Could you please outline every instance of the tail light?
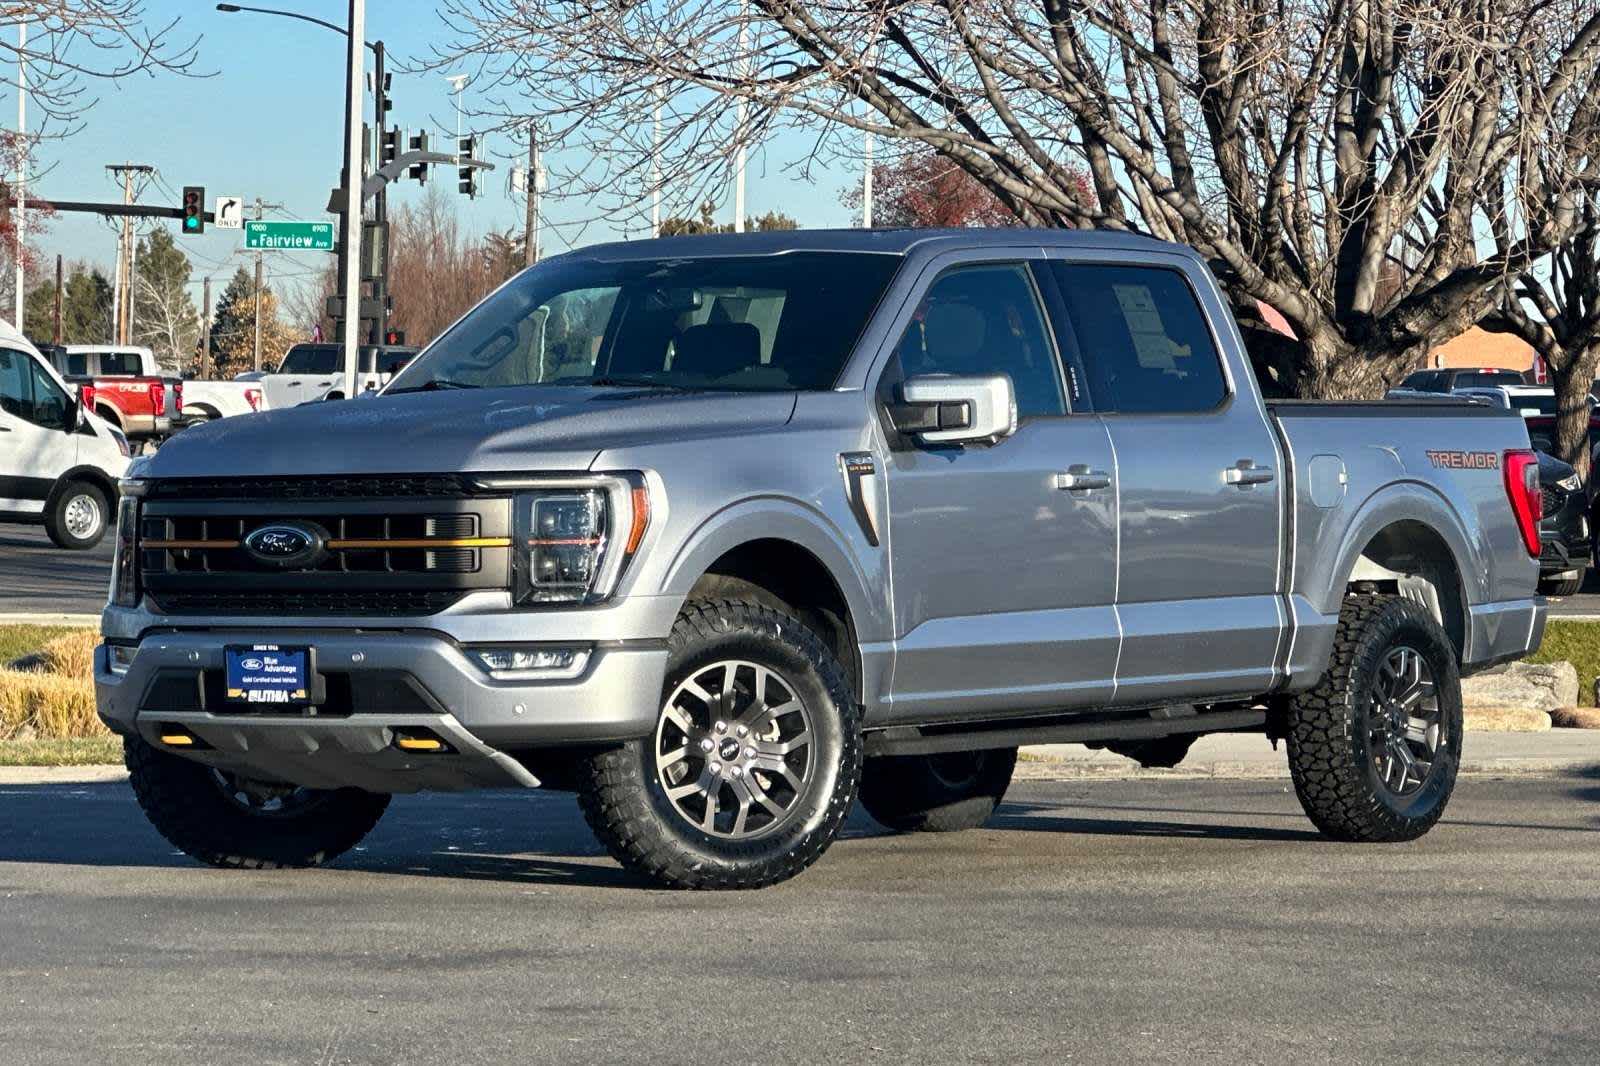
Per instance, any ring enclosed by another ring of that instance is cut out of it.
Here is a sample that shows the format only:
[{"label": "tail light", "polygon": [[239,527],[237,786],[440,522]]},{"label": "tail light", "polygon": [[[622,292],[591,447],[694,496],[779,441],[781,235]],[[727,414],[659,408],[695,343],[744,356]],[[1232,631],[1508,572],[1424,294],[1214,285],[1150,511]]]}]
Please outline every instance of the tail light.
[{"label": "tail light", "polygon": [[79,387],[79,403],[82,410],[93,412],[95,408],[97,394],[95,386],[91,384],[84,384]]},{"label": "tail light", "polygon": [[1532,450],[1513,450],[1505,452],[1503,468],[1506,492],[1525,548],[1530,557],[1538,558],[1541,553],[1539,526],[1542,519],[1542,506],[1538,473],[1537,455]]},{"label": "tail light", "polygon": [[153,415],[158,416],[165,414],[165,393],[166,387],[163,382],[157,381],[150,384],[149,389],[149,396]]},{"label": "tail light", "polygon": [[245,390],[245,398],[252,411],[259,411],[262,397],[262,390],[252,388]]},{"label": "tail light", "polygon": [[173,388],[174,404],[174,414],[181,412],[183,407],[183,385],[181,381],[174,384]]}]

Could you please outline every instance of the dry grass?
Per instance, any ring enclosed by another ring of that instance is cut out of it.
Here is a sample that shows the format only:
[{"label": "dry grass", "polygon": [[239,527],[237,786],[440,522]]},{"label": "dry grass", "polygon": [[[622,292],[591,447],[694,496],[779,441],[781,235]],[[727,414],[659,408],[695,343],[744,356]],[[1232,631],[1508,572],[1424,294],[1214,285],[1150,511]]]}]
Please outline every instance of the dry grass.
[{"label": "dry grass", "polygon": [[29,658],[35,660],[30,669],[0,668],[0,741],[61,740],[107,736],[107,731],[96,715],[92,673],[92,654],[97,638],[91,630],[75,630],[51,637],[38,647],[28,650]]}]

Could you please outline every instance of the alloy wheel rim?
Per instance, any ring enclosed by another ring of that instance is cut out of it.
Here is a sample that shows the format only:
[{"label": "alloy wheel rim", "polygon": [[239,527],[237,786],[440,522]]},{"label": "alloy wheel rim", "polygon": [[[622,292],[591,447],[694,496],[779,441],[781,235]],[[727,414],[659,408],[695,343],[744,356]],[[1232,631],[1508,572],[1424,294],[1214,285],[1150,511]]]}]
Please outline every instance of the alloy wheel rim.
[{"label": "alloy wheel rim", "polygon": [[69,533],[75,538],[82,539],[89,537],[98,530],[101,519],[99,505],[94,499],[86,494],[80,494],[71,498],[67,503],[64,515],[64,524]]},{"label": "alloy wheel rim", "polygon": [[1379,667],[1369,691],[1368,744],[1374,772],[1385,790],[1397,797],[1407,797],[1421,790],[1431,775],[1439,755],[1449,740],[1445,735],[1437,685],[1427,660],[1416,650],[1406,645],[1390,650]]},{"label": "alloy wheel rim", "polygon": [[793,684],[770,667],[744,660],[722,660],[698,669],[675,688],[664,702],[653,743],[656,778],[676,814],[694,828],[713,836],[741,840],[768,835],[789,822],[798,811],[812,781],[816,764],[812,714]]}]

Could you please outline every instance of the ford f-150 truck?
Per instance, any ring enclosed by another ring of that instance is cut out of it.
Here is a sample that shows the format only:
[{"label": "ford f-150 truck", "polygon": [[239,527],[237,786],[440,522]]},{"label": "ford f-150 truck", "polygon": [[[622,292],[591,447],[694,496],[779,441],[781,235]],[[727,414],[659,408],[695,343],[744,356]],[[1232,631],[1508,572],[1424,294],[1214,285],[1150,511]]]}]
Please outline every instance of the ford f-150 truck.
[{"label": "ford f-150 truck", "polygon": [[549,259],[507,283],[433,343],[375,399],[198,426],[137,463],[123,484],[112,589],[95,666],[100,716],[123,737],[136,798],[173,845],[216,866],[305,865],[339,854],[373,828],[393,792],[511,786],[570,788],[610,853],[657,884],[756,888],[794,875],[823,854],[854,802],[897,831],[977,827],[1003,797],[1021,744],[1062,739],[1103,745],[1152,766],[1176,763],[1199,734],[1250,730],[1285,739],[1295,789],[1314,824],[1337,840],[1405,841],[1428,831],[1451,795],[1464,743],[1459,676],[1535,650],[1543,634],[1537,465],[1520,418],[1462,402],[1263,403],[1219,287],[1192,251],[1129,234],[998,230],[805,232],[685,237],[594,247]]},{"label": "ford f-150 truck", "polygon": [[92,386],[93,413],[121,431],[132,442],[159,441],[170,434],[184,402],[182,379],[163,371],[148,348],[96,345],[41,345],[40,349],[71,384]]}]

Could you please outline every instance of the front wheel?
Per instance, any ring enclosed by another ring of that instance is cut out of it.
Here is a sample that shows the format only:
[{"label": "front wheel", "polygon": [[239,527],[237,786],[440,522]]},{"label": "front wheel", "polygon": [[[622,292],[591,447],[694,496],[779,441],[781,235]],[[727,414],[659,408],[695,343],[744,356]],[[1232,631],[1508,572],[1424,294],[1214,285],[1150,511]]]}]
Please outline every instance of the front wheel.
[{"label": "front wheel", "polygon": [[578,784],[584,818],[610,853],[623,865],[665,887],[703,889],[759,888],[791,878],[818,859],[837,835],[854,799],[861,772],[862,746],[859,712],[842,666],[823,640],[796,618],[765,604],[736,600],[690,602],[678,617],[669,639],[669,662],[656,729],[650,736],[592,755]]},{"label": "front wheel", "polygon": [[150,822],[173,846],[201,862],[224,868],[265,869],[315,866],[332,859],[357,844],[374,827],[389,803],[390,796],[353,789],[322,791],[250,779],[160,751],[138,736],[124,739],[124,754],[135,796]]},{"label": "front wheel", "polygon": [[1308,816],[1324,834],[1338,840],[1372,842],[1406,841],[1421,837],[1440,819],[1452,792],[1460,762],[1463,724],[1460,678],[1452,643],[1433,617],[1417,604],[1394,596],[1358,596],[1345,599],[1328,669],[1315,688],[1296,697],[1290,707],[1287,742],[1290,768],[1295,790]]},{"label": "front wheel", "polygon": [[917,756],[886,756],[866,761],[860,793],[861,806],[879,823],[896,831],[951,832],[975,828],[985,823],[1001,801],[1011,781],[1019,749],[1009,748]]},{"label": "front wheel", "polygon": [[74,481],[66,485],[55,497],[46,516],[46,531],[52,542],[60,548],[71,550],[88,550],[99,544],[107,530],[109,507],[105,492],[86,481]]}]

